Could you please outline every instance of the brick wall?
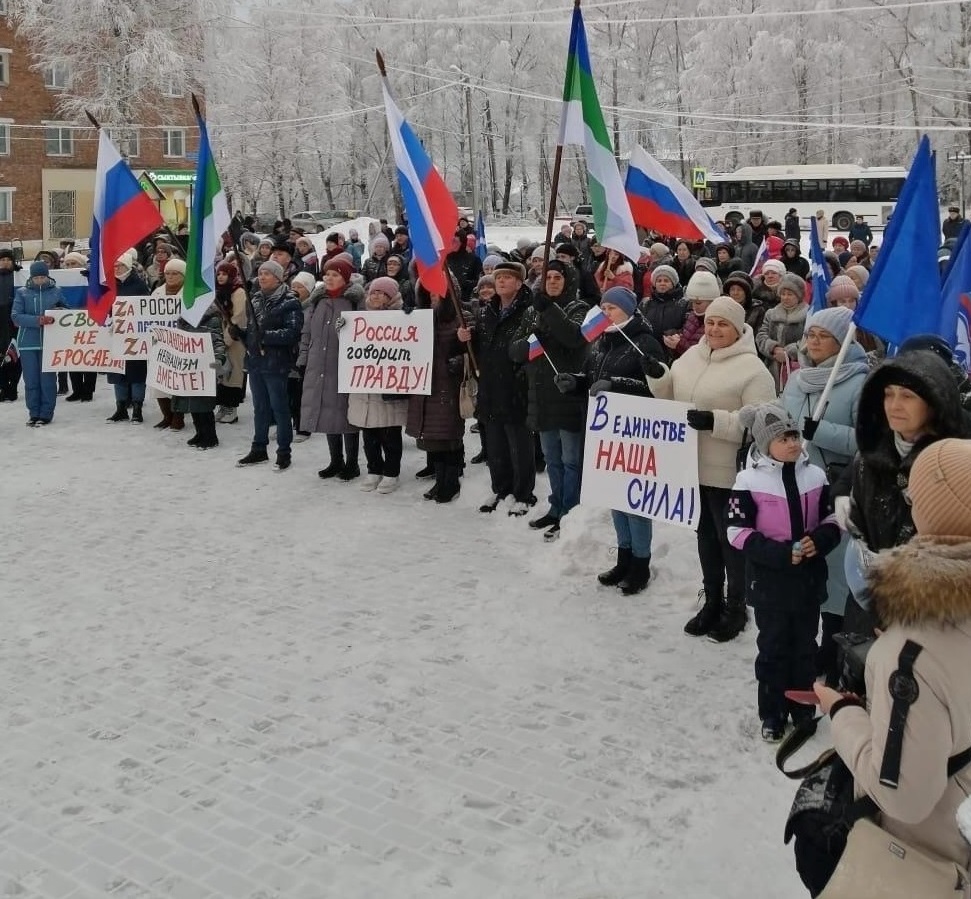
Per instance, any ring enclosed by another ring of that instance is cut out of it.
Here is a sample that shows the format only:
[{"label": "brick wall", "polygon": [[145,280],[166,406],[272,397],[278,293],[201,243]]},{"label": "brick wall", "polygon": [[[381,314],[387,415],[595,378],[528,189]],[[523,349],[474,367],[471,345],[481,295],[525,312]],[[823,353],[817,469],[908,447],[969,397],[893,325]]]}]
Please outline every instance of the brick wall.
[{"label": "brick wall", "polygon": [[[57,246],[57,239],[44,232],[46,196],[44,189],[45,170],[72,170],[73,178],[62,172],[55,180],[62,189],[69,183],[84,195],[93,192],[97,152],[97,132],[91,127],[73,130],[73,153],[69,156],[47,156],[44,127],[25,128],[16,126],[40,126],[43,121],[63,121],[56,108],[58,92],[45,87],[43,73],[33,70],[29,46],[15,31],[8,19],[0,16],[0,47],[10,50],[8,65],[8,84],[0,87],[0,119],[11,120],[9,156],[0,155],[0,188],[14,187],[12,223],[0,223],[0,243],[18,239],[30,244],[35,252],[39,241],[45,246]],[[148,98],[139,113],[140,137],[139,156],[130,160],[133,170],[156,168],[193,170],[196,164],[185,159],[163,157],[163,124],[172,127],[185,127],[185,151],[190,152],[197,150],[197,136],[190,98],[168,98],[158,95]],[[77,236],[84,237],[90,235],[90,221],[76,221]],[[90,200],[78,207],[90,209]]]}]

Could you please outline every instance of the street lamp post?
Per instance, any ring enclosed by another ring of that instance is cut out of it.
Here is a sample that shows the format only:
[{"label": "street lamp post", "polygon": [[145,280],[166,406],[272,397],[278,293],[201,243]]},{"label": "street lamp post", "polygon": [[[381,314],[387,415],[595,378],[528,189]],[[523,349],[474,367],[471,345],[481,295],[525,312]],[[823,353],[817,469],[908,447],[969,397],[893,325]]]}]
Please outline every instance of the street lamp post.
[{"label": "street lamp post", "polygon": [[965,168],[967,162],[971,162],[971,154],[963,151],[957,151],[947,153],[947,160],[958,164],[960,169],[960,191],[959,189],[961,216],[963,220],[965,218],[966,208]]},{"label": "street lamp post", "polygon": [[471,91],[470,76],[453,63],[449,68],[461,75],[465,97],[466,115],[466,124],[470,171],[470,183],[472,195],[473,212],[477,216],[480,210],[476,174],[475,156],[473,142]]}]

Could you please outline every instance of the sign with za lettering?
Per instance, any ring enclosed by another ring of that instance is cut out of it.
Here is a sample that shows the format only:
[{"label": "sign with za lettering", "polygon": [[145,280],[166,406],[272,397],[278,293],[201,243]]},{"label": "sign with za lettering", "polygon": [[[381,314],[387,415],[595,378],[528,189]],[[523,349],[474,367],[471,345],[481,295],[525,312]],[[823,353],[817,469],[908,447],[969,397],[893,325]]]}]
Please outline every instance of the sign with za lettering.
[{"label": "sign with za lettering", "polygon": [[698,189],[705,189],[707,186],[707,173],[706,169],[697,167],[692,169],[692,187]]},{"label": "sign with za lettering", "polygon": [[176,328],[181,314],[181,295],[160,296],[117,297],[113,304],[111,317],[112,357],[127,361],[148,360],[152,328],[157,326]]},{"label": "sign with za lettering", "polygon": [[434,337],[433,310],[425,309],[406,314],[399,311],[348,312],[343,315],[345,322],[339,333],[338,393],[412,394],[430,395]]},{"label": "sign with za lettering", "polygon": [[692,406],[684,403],[608,392],[589,399],[581,487],[581,504],[620,511],[689,528],[696,528],[700,513],[698,474],[697,433],[687,425],[686,413]]}]

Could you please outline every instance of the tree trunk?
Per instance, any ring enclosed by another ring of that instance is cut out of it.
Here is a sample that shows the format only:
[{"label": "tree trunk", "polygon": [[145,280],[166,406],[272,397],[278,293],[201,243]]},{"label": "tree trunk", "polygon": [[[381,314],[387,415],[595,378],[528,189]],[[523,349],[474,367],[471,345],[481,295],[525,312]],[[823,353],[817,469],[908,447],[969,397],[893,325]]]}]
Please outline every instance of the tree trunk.
[{"label": "tree trunk", "polygon": [[487,96],[484,103],[484,111],[486,126],[486,135],[487,155],[490,185],[490,206],[493,213],[497,213],[499,208],[498,201],[498,175],[492,111],[489,99]]}]

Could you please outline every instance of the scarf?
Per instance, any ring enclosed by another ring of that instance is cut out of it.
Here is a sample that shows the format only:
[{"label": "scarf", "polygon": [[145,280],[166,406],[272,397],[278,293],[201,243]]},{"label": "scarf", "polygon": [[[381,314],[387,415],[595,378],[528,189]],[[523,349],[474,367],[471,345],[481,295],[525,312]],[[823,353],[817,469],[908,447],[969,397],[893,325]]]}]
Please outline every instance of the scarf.
[{"label": "scarf", "polygon": [[[817,394],[822,392],[831,375],[836,356],[831,357],[818,365],[813,365],[803,351],[799,353],[801,365],[794,375],[798,389],[807,394]],[[865,353],[859,345],[854,343],[849,349],[835,377],[835,384],[839,384],[859,373],[867,374],[870,369]]]},{"label": "scarf", "polygon": [[902,460],[907,458],[913,450],[916,442],[909,442],[905,440],[896,432],[892,432],[893,436],[895,449]]}]

